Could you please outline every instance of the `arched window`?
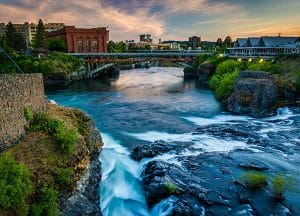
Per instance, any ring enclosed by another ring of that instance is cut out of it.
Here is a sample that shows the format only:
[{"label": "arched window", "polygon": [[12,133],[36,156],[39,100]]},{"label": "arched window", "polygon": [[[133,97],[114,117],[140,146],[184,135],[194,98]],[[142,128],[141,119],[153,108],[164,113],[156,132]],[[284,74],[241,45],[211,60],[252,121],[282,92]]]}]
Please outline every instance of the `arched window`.
[{"label": "arched window", "polygon": [[90,37],[87,37],[86,40],[85,44],[86,48],[86,52],[89,53],[91,52],[91,42]]},{"label": "arched window", "polygon": [[96,36],[93,40],[92,44],[92,48],[93,52],[98,52],[98,39]]},{"label": "arched window", "polygon": [[79,37],[77,42],[78,46],[78,52],[81,53],[83,52],[83,38],[81,37]]}]

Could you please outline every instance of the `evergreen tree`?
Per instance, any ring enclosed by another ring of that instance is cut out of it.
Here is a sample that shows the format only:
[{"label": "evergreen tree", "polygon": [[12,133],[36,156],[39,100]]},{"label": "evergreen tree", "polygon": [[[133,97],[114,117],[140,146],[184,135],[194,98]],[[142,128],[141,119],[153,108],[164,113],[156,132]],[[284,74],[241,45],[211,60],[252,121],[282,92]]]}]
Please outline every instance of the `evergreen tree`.
[{"label": "evergreen tree", "polygon": [[47,41],[45,27],[42,20],[40,18],[37,26],[36,34],[33,41],[33,47],[36,48],[40,48],[47,49]]},{"label": "evergreen tree", "polygon": [[6,24],[6,31],[5,33],[7,45],[12,49],[15,50],[16,46],[16,41],[15,37],[17,32],[16,31],[16,30],[11,22],[8,22],[7,26]]},{"label": "evergreen tree", "polygon": [[16,32],[15,35],[15,48],[13,49],[20,51],[24,51],[26,48],[26,42],[23,34],[19,32]]},{"label": "evergreen tree", "polygon": [[227,47],[231,47],[232,43],[232,38],[229,36],[227,36],[224,41],[224,42],[226,46]]}]

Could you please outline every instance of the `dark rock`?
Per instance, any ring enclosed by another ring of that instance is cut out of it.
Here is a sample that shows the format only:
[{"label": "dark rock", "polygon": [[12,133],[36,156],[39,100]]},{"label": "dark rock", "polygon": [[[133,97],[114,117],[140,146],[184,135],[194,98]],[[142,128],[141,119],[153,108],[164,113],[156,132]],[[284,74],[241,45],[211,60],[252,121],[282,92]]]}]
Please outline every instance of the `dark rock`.
[{"label": "dark rock", "polygon": [[134,148],[131,154],[132,158],[138,161],[142,160],[144,158],[151,158],[158,155],[168,152],[172,151],[176,151],[176,149],[181,149],[182,147],[186,147],[191,145],[191,143],[187,143],[171,142],[165,143],[167,142],[161,141],[157,141],[152,143],[151,143],[148,145],[144,145],[138,146]]},{"label": "dark rock", "polygon": [[45,76],[47,77],[43,77],[44,81],[44,85],[47,87],[63,87],[68,86],[71,82],[71,80],[70,79],[63,76]]},{"label": "dark rock", "polygon": [[197,80],[201,83],[207,84],[209,80],[215,71],[215,69],[216,69],[214,65],[209,62],[205,62],[203,63],[198,67],[197,72]]},{"label": "dark rock", "polygon": [[244,71],[240,73],[236,81],[234,88],[234,92],[228,100],[228,109],[233,112],[239,114],[246,114],[250,115],[254,117],[263,117],[274,113],[275,105],[279,98],[278,88],[275,81],[271,75],[265,72]]},{"label": "dark rock", "polygon": [[189,79],[193,79],[197,78],[197,72],[194,68],[190,66],[191,67],[188,67],[184,68],[184,78]]},{"label": "dark rock", "polygon": [[269,168],[266,164],[261,161],[255,161],[251,160],[253,161],[244,162],[239,164],[239,167],[249,170],[254,170],[261,171],[268,170]]}]

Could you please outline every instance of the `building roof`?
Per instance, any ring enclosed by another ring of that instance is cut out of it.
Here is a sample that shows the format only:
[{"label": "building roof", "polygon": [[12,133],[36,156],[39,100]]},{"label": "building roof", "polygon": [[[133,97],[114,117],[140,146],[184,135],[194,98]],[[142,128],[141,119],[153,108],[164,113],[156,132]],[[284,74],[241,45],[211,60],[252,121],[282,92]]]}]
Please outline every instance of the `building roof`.
[{"label": "building roof", "polygon": [[237,47],[242,47],[246,46],[246,45],[248,38],[237,38],[235,45]]},{"label": "building roof", "polygon": [[257,47],[259,42],[261,38],[259,37],[249,37],[247,41],[247,47]]},{"label": "building roof", "polygon": [[298,39],[298,37],[282,37],[279,36],[275,37],[261,37],[261,38],[259,42],[259,46],[264,47],[276,47],[285,46],[289,44],[295,44],[295,43]]}]

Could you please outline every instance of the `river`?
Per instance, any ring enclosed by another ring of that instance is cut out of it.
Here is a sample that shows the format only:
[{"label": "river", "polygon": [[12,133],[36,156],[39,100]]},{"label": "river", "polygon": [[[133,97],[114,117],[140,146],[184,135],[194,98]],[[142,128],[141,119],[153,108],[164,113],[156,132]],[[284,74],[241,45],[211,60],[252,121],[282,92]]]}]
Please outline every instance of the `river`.
[{"label": "river", "polygon": [[[162,202],[148,210],[142,186],[140,182],[140,174],[147,161],[137,162],[131,159],[130,153],[135,146],[158,140],[192,142],[199,148],[193,152],[188,152],[193,155],[203,152],[228,152],[238,149],[252,149],[256,154],[263,149],[254,145],[248,147],[245,141],[222,139],[211,135],[207,136],[191,134],[197,127],[218,124],[234,124],[234,122],[245,122],[255,124],[263,137],[280,130],[293,131],[293,136],[286,137],[287,142],[282,144],[291,149],[289,152],[274,149],[280,156],[276,158],[277,162],[269,155],[268,160],[275,164],[282,164],[275,169],[287,170],[296,175],[299,184],[299,178],[298,168],[300,163],[299,154],[299,127],[294,125],[295,119],[299,122],[299,115],[297,111],[293,111],[287,108],[279,110],[278,116],[263,120],[256,120],[243,116],[235,116],[224,111],[221,105],[214,97],[212,91],[200,86],[194,81],[184,81],[182,68],[162,68],[154,67],[149,69],[122,70],[118,77],[102,80],[91,80],[75,82],[67,89],[46,90],[48,98],[55,101],[60,105],[79,108],[93,117],[103,139],[104,147],[100,157],[102,164],[102,178],[100,191],[102,212],[104,216],[130,215],[166,215],[171,211],[172,205],[168,202]],[[164,154],[160,159],[177,162],[171,154]],[[294,198],[290,198],[290,203],[295,206],[299,200],[299,195]],[[298,206],[295,211],[300,211]],[[268,154],[273,152],[268,150]]]}]

